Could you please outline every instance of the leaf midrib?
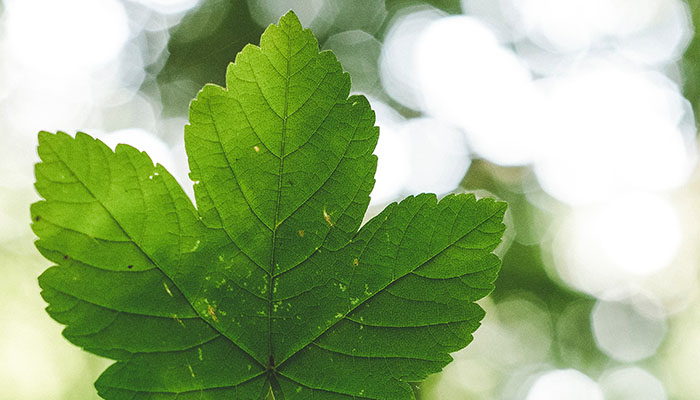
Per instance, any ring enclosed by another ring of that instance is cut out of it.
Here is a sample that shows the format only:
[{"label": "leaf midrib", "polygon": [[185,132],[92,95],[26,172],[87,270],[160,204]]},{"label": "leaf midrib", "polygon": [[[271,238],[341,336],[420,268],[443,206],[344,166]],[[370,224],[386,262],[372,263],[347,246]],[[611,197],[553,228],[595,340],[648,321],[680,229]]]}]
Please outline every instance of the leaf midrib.
[{"label": "leaf midrib", "polygon": [[271,241],[270,260],[268,294],[268,310],[267,314],[268,326],[268,364],[267,369],[271,371],[275,371],[274,349],[272,343],[272,322],[273,304],[275,276],[276,253],[275,251],[277,242],[276,237],[277,231],[279,227],[279,219],[282,191],[285,154],[285,147],[287,130],[288,112],[288,103],[290,79],[291,43],[291,36],[280,27],[287,37],[286,75],[285,80],[284,106],[282,122],[281,141],[281,145],[279,161],[279,174],[277,192],[277,197],[275,205],[275,211]]}]

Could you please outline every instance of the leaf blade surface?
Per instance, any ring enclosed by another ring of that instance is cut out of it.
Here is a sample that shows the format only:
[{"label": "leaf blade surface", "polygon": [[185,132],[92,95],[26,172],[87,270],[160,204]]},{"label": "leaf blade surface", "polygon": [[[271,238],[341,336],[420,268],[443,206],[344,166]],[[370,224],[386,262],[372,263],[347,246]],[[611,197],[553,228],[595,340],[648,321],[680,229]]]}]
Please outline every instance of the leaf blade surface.
[{"label": "leaf blade surface", "polygon": [[349,96],[349,78],[331,52],[319,52],[316,40],[291,12],[263,33],[260,47],[247,46],[228,68],[226,88],[207,84],[192,103],[185,139],[197,204],[196,208],[170,174],[138,150],[121,144],[113,151],[89,136],[41,133],[36,188],[44,200],[32,205],[33,228],[38,237],[37,248],[55,264],[39,278],[50,316],[67,326],[63,336],[90,352],[117,360],[95,384],[105,399],[158,398],[262,398],[270,392],[283,399],[413,399],[410,382],[418,382],[451,362],[450,353],[466,347],[484,314],[474,302],[491,292],[501,262],[492,252],[500,242],[505,204],[468,195],[452,195],[438,201],[434,195],[419,195],[391,205],[360,228],[374,183],[376,157],[372,154],[378,137],[372,110],[364,96]]}]

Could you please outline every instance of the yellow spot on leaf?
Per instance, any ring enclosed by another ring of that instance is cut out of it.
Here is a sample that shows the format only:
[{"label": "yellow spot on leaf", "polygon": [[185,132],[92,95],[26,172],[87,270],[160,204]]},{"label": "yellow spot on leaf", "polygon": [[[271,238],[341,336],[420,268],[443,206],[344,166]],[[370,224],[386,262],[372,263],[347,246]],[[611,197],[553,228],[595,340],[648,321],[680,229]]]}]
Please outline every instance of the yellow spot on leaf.
[{"label": "yellow spot on leaf", "polygon": [[334,226],[333,221],[332,223],[330,215],[327,212],[325,208],[325,206],[323,210],[323,215],[326,222],[332,227]]},{"label": "yellow spot on leaf", "polygon": [[166,282],[163,282],[163,287],[164,285],[165,290],[169,296],[174,297],[168,286]]},{"label": "yellow spot on leaf", "polygon": [[195,376],[194,372],[192,368],[191,364],[187,363],[188,368],[192,377],[194,378]]},{"label": "yellow spot on leaf", "polygon": [[211,316],[214,321],[214,322],[218,323],[218,318],[214,309],[211,305],[208,305],[208,312],[210,316]]},{"label": "yellow spot on leaf", "polygon": [[174,314],[173,317],[181,326],[185,327],[185,326],[181,319],[178,318],[177,314]]},{"label": "yellow spot on leaf", "polygon": [[260,151],[258,150],[260,150],[258,146],[256,146],[258,145],[254,146],[254,149],[256,153]]},{"label": "yellow spot on leaf", "polygon": [[356,257],[353,261],[353,265],[356,266],[360,265],[359,264],[359,261]]},{"label": "yellow spot on leaf", "polygon": [[304,232],[303,230],[299,230],[298,233],[298,234],[300,237],[304,237]]}]

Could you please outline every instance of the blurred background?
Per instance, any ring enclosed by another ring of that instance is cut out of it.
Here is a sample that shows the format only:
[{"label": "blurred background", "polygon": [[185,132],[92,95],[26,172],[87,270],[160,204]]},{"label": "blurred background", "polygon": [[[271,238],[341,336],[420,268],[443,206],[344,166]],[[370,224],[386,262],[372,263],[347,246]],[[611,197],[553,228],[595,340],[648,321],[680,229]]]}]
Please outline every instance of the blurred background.
[{"label": "blurred background", "polygon": [[121,142],[133,144],[167,167],[190,192],[183,142],[188,103],[205,82],[223,83],[226,66],[246,43],[258,43],[260,33],[291,7],[319,39],[320,47],[333,50],[352,77],[353,91],[370,97],[381,130],[377,151],[379,162],[370,214],[411,193],[468,191],[509,201],[508,230],[499,252],[505,262],[494,293],[481,303],[488,313],[472,344],[454,355],[455,362],[417,387],[420,399],[633,400],[700,399],[700,337],[700,180],[696,118],[700,110],[700,39],[694,39],[694,24],[700,26],[700,0],[338,0],[249,1],[235,0],[0,0],[0,341],[0,400],[97,399],[92,383],[109,362],[81,351],[60,337],[61,327],[46,315],[35,277],[50,265],[33,247],[28,205],[38,198],[32,186],[38,130],[86,131],[112,145]]}]

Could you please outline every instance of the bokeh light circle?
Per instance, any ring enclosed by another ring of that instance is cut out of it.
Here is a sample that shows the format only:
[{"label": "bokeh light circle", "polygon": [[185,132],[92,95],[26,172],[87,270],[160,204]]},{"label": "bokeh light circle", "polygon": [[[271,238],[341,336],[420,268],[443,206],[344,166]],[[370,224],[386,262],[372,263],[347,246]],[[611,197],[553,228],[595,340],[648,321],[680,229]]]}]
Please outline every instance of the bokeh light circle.
[{"label": "bokeh light circle", "polygon": [[386,93],[399,103],[415,110],[423,109],[423,95],[420,90],[416,63],[418,58],[417,44],[421,34],[431,22],[443,17],[444,13],[432,7],[420,6],[406,8],[397,13],[391,21],[385,37],[380,58],[380,75],[382,84]]},{"label": "bokeh light circle", "polygon": [[405,120],[393,108],[377,99],[369,98],[370,102],[375,114],[375,125],[380,127],[379,139],[374,153],[378,158],[375,176],[375,184],[371,196],[371,204],[376,205],[390,202],[396,200],[402,192],[405,184],[409,178],[410,163],[409,158],[409,144],[402,134],[401,128]]},{"label": "bokeh light circle", "polygon": [[465,16],[444,17],[431,23],[422,32],[416,47],[416,60],[418,79],[426,111],[437,118],[443,119],[461,127],[467,133],[470,146],[474,152],[489,160],[502,165],[519,165],[531,163],[542,148],[541,135],[542,129],[538,127],[542,102],[533,84],[529,71],[518,59],[512,51],[501,46],[493,32],[476,18]]},{"label": "bokeh light circle", "polygon": [[605,202],[575,209],[564,219],[556,231],[552,245],[554,266],[559,277],[571,286],[586,293],[605,298],[606,294],[613,290],[642,285],[647,278],[661,273],[670,266],[677,254],[683,237],[683,233],[677,212],[668,199],[655,194],[639,192],[611,198]]},{"label": "bokeh light circle", "polygon": [[467,149],[465,136],[462,131],[451,125],[440,120],[429,118],[413,118],[402,125],[402,136],[408,143],[409,173],[410,179],[406,180],[405,190],[406,194],[434,193],[441,195],[456,189],[468,170],[471,162]]},{"label": "bokeh light circle", "polygon": [[614,193],[623,193],[632,190],[669,190],[684,184],[697,162],[694,122],[690,110],[677,85],[661,74],[603,59],[594,59],[586,61],[569,74],[539,81],[538,85],[548,103],[547,124],[547,152],[535,163],[535,171],[544,190],[559,200],[575,205],[589,203],[603,199]]},{"label": "bokeh light circle", "polygon": [[539,376],[532,385],[525,400],[604,400],[603,394],[597,383],[580,371],[572,369],[554,370],[545,373]]},{"label": "bokeh light circle", "polygon": [[663,383],[656,377],[642,368],[634,367],[623,367],[607,371],[604,373],[599,382],[605,395],[606,400],[667,400],[667,395]]},{"label": "bokeh light circle", "polygon": [[77,75],[82,72],[81,68],[94,68],[103,66],[115,59],[129,38],[129,30],[127,14],[121,2],[114,0],[8,0],[7,6],[6,22],[8,49],[15,59],[24,65],[43,70],[46,74],[55,75],[69,73],[72,69]]},{"label": "bokeh light circle", "polygon": [[643,304],[636,304],[631,301],[608,301],[598,300],[591,314],[591,321],[594,337],[599,348],[606,354],[612,358],[624,362],[633,362],[645,359],[655,354],[666,334],[667,329],[665,316],[660,306],[646,300]]}]

